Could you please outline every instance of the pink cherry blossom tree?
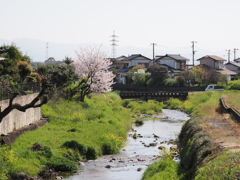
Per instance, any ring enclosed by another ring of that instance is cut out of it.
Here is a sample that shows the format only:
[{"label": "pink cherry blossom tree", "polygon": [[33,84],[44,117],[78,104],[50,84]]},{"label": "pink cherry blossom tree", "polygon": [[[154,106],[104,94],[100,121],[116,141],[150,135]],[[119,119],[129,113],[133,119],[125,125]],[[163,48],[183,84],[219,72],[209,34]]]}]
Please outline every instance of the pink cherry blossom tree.
[{"label": "pink cherry blossom tree", "polygon": [[112,72],[108,70],[111,64],[112,64],[110,60],[105,57],[107,57],[105,53],[96,48],[91,47],[87,47],[85,48],[81,48],[77,51],[75,51],[77,57],[74,61],[75,70],[81,80],[78,83],[78,92],[80,92],[80,100],[83,101],[85,96],[93,92],[107,92],[112,90],[111,86],[114,82],[113,83],[113,79],[115,76]]}]

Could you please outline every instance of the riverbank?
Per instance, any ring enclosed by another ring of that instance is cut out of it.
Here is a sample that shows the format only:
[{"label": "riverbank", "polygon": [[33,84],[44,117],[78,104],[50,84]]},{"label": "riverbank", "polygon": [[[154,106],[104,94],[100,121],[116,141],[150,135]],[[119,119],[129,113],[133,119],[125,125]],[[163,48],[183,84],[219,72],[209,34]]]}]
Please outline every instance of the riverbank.
[{"label": "riverbank", "polygon": [[[168,173],[168,175],[172,175],[175,173],[174,179],[188,180],[191,179],[203,179],[216,180],[239,179],[240,175],[240,157],[239,159],[240,151],[240,126],[231,116],[223,111],[220,104],[220,98],[223,94],[226,100],[227,97],[235,97],[234,101],[239,97],[238,92],[226,91],[222,92],[205,92],[197,94],[190,94],[188,101],[183,102],[173,99],[170,100],[166,106],[169,108],[178,109],[189,112],[192,117],[182,128],[179,138],[178,144],[180,157],[181,158],[180,165],[176,166],[176,163],[168,159],[159,162],[158,167],[162,163],[168,164],[172,168],[164,169],[159,173],[158,179],[161,179],[161,174]],[[234,102],[229,99],[228,104],[234,106]],[[150,176],[146,179],[150,180],[154,176]]]},{"label": "riverbank", "polygon": [[[161,112],[163,103],[129,102],[124,103],[116,93],[105,93],[88,99],[83,103],[76,101],[69,101],[62,99],[54,99],[47,104],[41,107],[43,116],[49,118],[49,123],[42,127],[34,131],[26,132],[18,138],[12,146],[8,147],[0,146],[0,163],[2,168],[0,170],[0,180],[8,179],[11,176],[19,172],[23,172],[33,177],[44,178],[48,178],[57,174],[54,172],[63,171],[76,172],[77,168],[77,162],[79,161],[95,159],[101,155],[117,153],[123,145],[126,139],[127,133],[131,128],[133,121],[133,117],[142,113],[152,114]],[[50,172],[50,168],[56,170]]]}]

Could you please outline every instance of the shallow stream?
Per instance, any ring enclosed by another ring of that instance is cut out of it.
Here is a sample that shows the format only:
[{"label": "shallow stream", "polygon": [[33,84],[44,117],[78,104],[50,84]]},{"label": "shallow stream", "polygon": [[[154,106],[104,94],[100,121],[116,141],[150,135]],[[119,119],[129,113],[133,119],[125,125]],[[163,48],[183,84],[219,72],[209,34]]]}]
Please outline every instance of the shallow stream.
[{"label": "shallow stream", "polygon": [[[176,139],[176,135],[180,132],[183,122],[190,118],[187,114],[176,110],[163,109],[163,113],[150,118],[147,118],[142,126],[134,127],[132,132],[129,132],[129,136],[126,142],[125,147],[120,150],[119,154],[103,156],[95,160],[84,162],[84,165],[81,165],[79,170],[77,174],[70,177],[64,179],[67,180],[89,180],[93,179],[98,180],[140,180],[144,172],[148,165],[154,162],[161,153],[161,151],[157,148],[160,146],[164,146],[168,149],[170,146],[176,146],[168,142],[171,140]],[[135,132],[141,136],[136,139],[130,136]],[[151,142],[158,145],[154,146],[147,147]],[[160,137],[158,139],[156,135]]]}]

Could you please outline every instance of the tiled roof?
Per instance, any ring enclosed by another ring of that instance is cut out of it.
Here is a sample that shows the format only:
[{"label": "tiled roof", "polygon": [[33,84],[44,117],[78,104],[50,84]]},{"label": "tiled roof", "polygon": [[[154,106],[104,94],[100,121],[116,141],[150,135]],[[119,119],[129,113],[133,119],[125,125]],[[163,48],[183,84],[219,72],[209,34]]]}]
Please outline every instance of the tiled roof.
[{"label": "tiled roof", "polygon": [[208,58],[219,61],[227,61],[227,60],[215,55],[207,55],[205,56],[204,56],[201,58],[196,61],[198,61],[202,59]]},{"label": "tiled roof", "polygon": [[176,69],[169,66],[165,64],[159,64],[168,68],[168,71],[176,73],[181,72],[181,70]]},{"label": "tiled roof", "polygon": [[132,60],[138,57],[143,57],[147,59],[152,60],[148,58],[144,56],[143,56],[140,54],[132,54],[132,55],[127,57],[123,59],[120,60]]},{"label": "tiled roof", "polygon": [[127,72],[135,66],[131,66],[127,68],[122,68],[117,70],[116,72]]},{"label": "tiled roof", "polygon": [[231,63],[226,63],[226,65],[229,64],[231,64],[235,66],[240,67],[240,63],[234,62],[229,62]]},{"label": "tiled roof", "polygon": [[165,57],[169,57],[176,60],[181,61],[188,61],[190,60],[184,57],[179,54],[167,54],[164,56],[156,56],[156,58],[154,59],[159,60]]},{"label": "tiled roof", "polygon": [[218,72],[222,74],[230,75],[234,75],[238,74],[234,72],[225,68],[226,69],[219,70],[212,68],[204,64],[201,64],[193,67],[197,67],[197,66],[201,68],[202,70],[207,69],[212,70]]},{"label": "tiled roof", "polygon": [[239,62],[240,60],[240,58],[238,58],[233,61]]},{"label": "tiled roof", "polygon": [[236,75],[237,73],[225,68],[226,69],[218,70],[216,71],[220,73],[222,74],[231,75]]}]

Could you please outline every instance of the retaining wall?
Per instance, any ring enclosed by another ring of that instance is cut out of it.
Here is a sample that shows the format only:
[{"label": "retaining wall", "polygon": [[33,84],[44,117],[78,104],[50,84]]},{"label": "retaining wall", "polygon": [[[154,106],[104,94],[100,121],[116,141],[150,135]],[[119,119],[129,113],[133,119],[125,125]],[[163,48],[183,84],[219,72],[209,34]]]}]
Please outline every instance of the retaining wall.
[{"label": "retaining wall", "polygon": [[[22,112],[15,109],[8,114],[8,115],[4,117],[2,122],[0,124],[0,134],[6,134],[11,132],[17,129],[19,129],[26,126],[29,126],[29,124],[33,123],[41,119],[42,116],[41,113],[40,107],[36,108],[30,108],[25,111],[27,112]],[[14,103],[19,103],[17,104],[24,105],[29,103],[39,94],[37,93],[33,94],[31,94],[23,96],[16,97],[13,102]],[[3,100],[5,101],[0,101],[0,103],[1,111],[2,111],[8,106],[9,100]]]}]

